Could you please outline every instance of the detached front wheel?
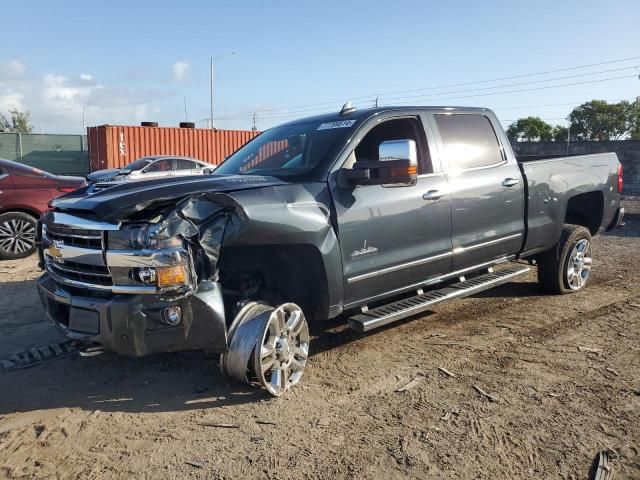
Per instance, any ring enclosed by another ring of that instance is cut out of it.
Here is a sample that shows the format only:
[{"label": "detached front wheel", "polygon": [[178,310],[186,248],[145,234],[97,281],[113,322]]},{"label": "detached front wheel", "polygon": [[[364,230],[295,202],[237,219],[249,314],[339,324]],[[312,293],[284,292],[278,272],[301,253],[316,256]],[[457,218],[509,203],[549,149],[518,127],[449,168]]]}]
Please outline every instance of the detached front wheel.
[{"label": "detached front wheel", "polygon": [[562,294],[574,293],[582,289],[586,286],[589,279],[592,267],[592,238],[589,230],[584,227],[576,225],[565,225],[558,245],[552,249],[540,255],[538,261],[538,281],[542,290],[549,293]]},{"label": "detached front wheel", "polygon": [[251,302],[241,309],[229,329],[229,351],[221,356],[221,368],[225,374],[236,380],[261,386],[274,396],[280,396],[300,381],[307,362],[309,351],[309,334],[308,325],[303,312],[297,304],[286,303],[274,308],[260,302]]}]

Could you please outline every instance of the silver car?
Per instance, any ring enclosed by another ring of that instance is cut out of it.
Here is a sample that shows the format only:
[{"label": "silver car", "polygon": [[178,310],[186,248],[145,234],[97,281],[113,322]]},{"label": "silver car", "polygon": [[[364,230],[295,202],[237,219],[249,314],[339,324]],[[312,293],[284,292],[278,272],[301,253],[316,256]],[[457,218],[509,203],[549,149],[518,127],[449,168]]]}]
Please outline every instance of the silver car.
[{"label": "silver car", "polygon": [[91,173],[86,177],[90,182],[97,183],[119,181],[131,181],[180,176],[200,175],[211,172],[216,166],[199,160],[187,157],[161,155],[163,156],[149,156],[138,159],[122,168],[99,170]]}]

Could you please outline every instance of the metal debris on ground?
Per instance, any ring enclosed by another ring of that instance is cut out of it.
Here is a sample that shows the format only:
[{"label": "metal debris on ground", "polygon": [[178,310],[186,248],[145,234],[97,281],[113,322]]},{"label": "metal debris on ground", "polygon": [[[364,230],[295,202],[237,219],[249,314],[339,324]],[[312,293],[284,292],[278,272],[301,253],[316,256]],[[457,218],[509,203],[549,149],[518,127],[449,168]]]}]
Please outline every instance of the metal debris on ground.
[{"label": "metal debris on ground", "polygon": [[613,474],[612,468],[609,464],[610,458],[614,458],[617,454],[610,450],[605,450],[598,453],[595,458],[593,463],[592,470],[591,480],[609,480],[612,478]]},{"label": "metal debris on ground", "polygon": [[72,341],[64,341],[66,342],[55,343],[44,346],[38,347],[11,355],[8,358],[0,360],[0,365],[5,372],[26,368],[36,365],[50,359],[63,356],[73,352],[77,350],[77,345]]},{"label": "metal debris on ground", "polygon": [[219,423],[199,422],[198,425],[208,427],[224,428],[231,429],[235,429],[239,428],[239,425],[235,424]]},{"label": "metal debris on ground", "polygon": [[277,424],[274,420],[266,419],[258,419],[257,418],[256,423],[266,425],[277,425]]},{"label": "metal debris on ground", "polygon": [[408,383],[400,387],[395,391],[397,392],[402,392],[410,390],[418,386],[423,381],[425,377],[423,376],[417,376],[414,378]]},{"label": "metal debris on ground", "polygon": [[593,353],[602,353],[603,351],[602,349],[586,347],[583,347],[579,346],[578,349],[580,352]]},{"label": "metal debris on ground", "polygon": [[438,370],[450,377],[455,378],[458,376],[445,368],[443,367],[438,367]]},{"label": "metal debris on ground", "polygon": [[184,462],[185,463],[194,467],[199,468],[204,468],[204,464],[200,462],[188,460]]},{"label": "metal debris on ground", "polygon": [[473,388],[479,393],[483,396],[485,397],[492,402],[498,402],[498,398],[490,394],[485,391],[480,387],[476,385],[473,385]]}]

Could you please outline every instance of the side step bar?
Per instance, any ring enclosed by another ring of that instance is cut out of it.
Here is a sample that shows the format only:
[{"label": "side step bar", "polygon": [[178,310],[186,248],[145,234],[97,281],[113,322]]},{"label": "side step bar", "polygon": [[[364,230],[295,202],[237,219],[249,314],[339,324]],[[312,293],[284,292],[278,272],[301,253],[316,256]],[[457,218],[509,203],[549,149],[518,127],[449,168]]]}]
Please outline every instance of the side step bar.
[{"label": "side step bar", "polygon": [[516,277],[527,273],[531,268],[524,266],[518,266],[484,274],[443,288],[426,292],[415,296],[377,307],[355,315],[348,319],[349,326],[358,332],[363,333],[413,315],[426,311],[433,305],[449,300],[466,297],[502,284],[509,282]]}]

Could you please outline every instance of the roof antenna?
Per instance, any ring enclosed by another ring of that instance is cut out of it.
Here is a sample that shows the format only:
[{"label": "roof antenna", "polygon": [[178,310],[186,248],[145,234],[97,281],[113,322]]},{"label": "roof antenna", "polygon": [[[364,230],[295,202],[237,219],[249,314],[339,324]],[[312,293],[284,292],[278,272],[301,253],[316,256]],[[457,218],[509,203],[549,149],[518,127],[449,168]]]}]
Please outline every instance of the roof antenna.
[{"label": "roof antenna", "polygon": [[343,116],[353,112],[357,110],[356,109],[349,100],[348,102],[344,104],[340,112],[340,116]]}]

